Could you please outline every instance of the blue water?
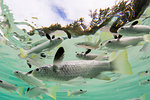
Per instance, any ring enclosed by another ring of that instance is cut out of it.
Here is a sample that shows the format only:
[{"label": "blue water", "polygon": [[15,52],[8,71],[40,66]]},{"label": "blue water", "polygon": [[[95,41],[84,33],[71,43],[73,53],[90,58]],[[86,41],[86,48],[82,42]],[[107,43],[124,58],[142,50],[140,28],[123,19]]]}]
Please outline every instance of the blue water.
[{"label": "blue water", "polygon": [[[146,100],[150,100],[150,86],[146,85],[144,86],[140,86],[139,83],[143,80],[150,79],[150,76],[139,76],[138,73],[142,71],[149,70],[150,70],[150,54],[149,50],[150,48],[150,44],[145,52],[140,52],[141,46],[132,47],[128,49],[127,50],[128,55],[128,59],[132,68],[133,74],[134,75],[126,75],[107,73],[112,79],[112,81],[105,81],[94,79],[86,79],[87,83],[86,85],[78,86],[58,86],[57,96],[57,100],[123,100],[135,98],[139,98],[144,94],[146,94]],[[18,87],[24,87],[23,94],[23,96],[19,96],[15,91],[12,93],[9,91],[0,88],[0,100],[28,100],[33,99],[28,97],[24,94],[27,88],[32,86],[30,86],[16,77],[13,73],[15,71],[22,71],[27,72],[31,70],[36,68],[36,66],[32,66],[32,68],[29,68],[27,64],[25,59],[21,59],[18,55],[20,54],[20,52],[18,48],[22,48],[25,46],[24,43],[16,40],[11,36],[7,37],[10,41],[8,43],[13,45],[14,44],[17,46],[13,47],[7,44],[3,43],[0,44],[0,79],[12,84],[16,85]],[[42,59],[43,65],[52,64],[54,56],[57,50],[60,46],[64,47],[65,51],[65,54],[64,61],[78,60],[75,55],[75,52],[80,52],[85,51],[85,49],[76,47],[74,44],[78,41],[78,42],[82,42],[87,41],[93,42],[97,41],[101,33],[100,31],[95,35],[87,36],[83,36],[76,38],[68,39],[64,41],[61,45],[52,50],[49,58]],[[88,92],[80,96],[69,97],[67,96],[67,92],[64,90],[67,90],[86,89]],[[42,39],[44,39],[37,35],[31,37],[34,41]],[[47,87],[53,86],[57,83],[53,82],[43,82],[47,84]],[[143,21],[140,18],[142,24],[148,25],[150,20],[150,19],[147,19]],[[46,95],[43,95],[44,100],[54,100]],[[103,51],[98,50],[94,50],[90,53],[95,53],[99,54]],[[89,37],[93,38],[90,40],[91,39],[88,40],[88,36]],[[39,96],[35,99],[40,100]],[[20,29],[14,28],[18,31]]]}]

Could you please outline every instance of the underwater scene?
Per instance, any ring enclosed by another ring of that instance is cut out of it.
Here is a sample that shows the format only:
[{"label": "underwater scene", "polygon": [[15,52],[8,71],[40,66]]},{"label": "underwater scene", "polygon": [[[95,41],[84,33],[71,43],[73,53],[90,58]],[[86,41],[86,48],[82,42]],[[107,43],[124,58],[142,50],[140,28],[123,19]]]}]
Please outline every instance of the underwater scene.
[{"label": "underwater scene", "polygon": [[101,3],[96,0],[55,0],[0,0],[0,100],[76,100],[150,100],[150,33],[150,0],[101,0]]}]

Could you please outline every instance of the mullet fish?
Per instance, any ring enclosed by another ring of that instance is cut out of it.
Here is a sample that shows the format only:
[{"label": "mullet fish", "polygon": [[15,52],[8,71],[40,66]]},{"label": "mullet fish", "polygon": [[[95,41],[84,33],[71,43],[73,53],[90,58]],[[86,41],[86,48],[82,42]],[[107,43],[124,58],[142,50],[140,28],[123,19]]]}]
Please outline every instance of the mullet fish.
[{"label": "mullet fish", "polygon": [[125,26],[121,27],[118,31],[119,34],[125,36],[142,36],[148,34],[149,34],[150,30],[150,26],[142,25],[137,25],[138,23],[138,21],[133,22],[130,26]]},{"label": "mullet fish", "polygon": [[55,57],[54,58],[53,64],[52,64],[42,67],[37,68],[32,71],[32,75],[37,78],[44,81],[50,81],[63,82],[67,82],[80,77],[84,79],[87,78],[96,78],[102,80],[109,80],[111,79],[107,76],[102,74],[102,72],[108,71],[113,72],[125,74],[131,75],[132,74],[132,70],[130,65],[128,61],[128,59],[127,52],[125,51],[122,52],[114,59],[110,61],[104,61],[88,60],[84,60],[66,61],[62,61],[63,59],[64,51],[63,47],[60,47],[56,53]]}]

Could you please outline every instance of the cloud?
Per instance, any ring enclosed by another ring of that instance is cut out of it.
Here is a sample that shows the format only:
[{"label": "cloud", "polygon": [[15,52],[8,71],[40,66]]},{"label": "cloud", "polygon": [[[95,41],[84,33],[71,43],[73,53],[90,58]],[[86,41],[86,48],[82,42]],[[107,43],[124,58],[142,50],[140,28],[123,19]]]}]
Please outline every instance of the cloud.
[{"label": "cloud", "polygon": [[[53,11],[52,11],[50,6],[48,0],[40,0],[42,1],[38,0],[11,0],[11,3],[9,0],[5,0],[6,5],[8,5],[12,12],[14,16],[16,22],[17,21],[24,21],[24,19],[28,19],[31,23],[33,21],[40,26],[48,26],[53,23],[55,23],[61,21],[63,23],[65,23],[65,21],[63,22],[62,18],[59,16]],[[38,17],[38,20],[32,19],[32,17]]]},{"label": "cloud", "polygon": [[52,7],[55,13],[56,13],[65,20],[67,19],[66,13],[64,12],[63,8],[57,7],[58,6],[54,6]]},{"label": "cloud", "polygon": [[116,2],[113,2],[117,0],[61,0],[61,3],[60,0],[54,0],[53,3],[53,4],[58,5],[64,9],[67,14],[67,16],[68,18],[73,20],[78,18],[81,17],[89,18],[88,13],[89,15],[89,10],[92,9],[92,10],[96,9],[103,8],[103,9],[109,6],[115,5],[113,4]]},{"label": "cloud", "polygon": [[[59,23],[63,24],[64,25],[71,22],[73,20],[77,19],[81,17],[85,17],[88,21],[89,17],[89,10],[92,9],[92,10],[102,8],[106,8],[106,7],[114,5],[114,1],[117,1],[115,0],[11,0],[11,3],[10,0],[4,0],[4,2],[11,10],[14,15],[15,20],[18,21],[24,21],[24,19],[28,19],[30,23],[31,21],[35,22],[38,26],[49,26],[50,24]],[[38,17],[38,20],[32,19],[32,17]]]}]

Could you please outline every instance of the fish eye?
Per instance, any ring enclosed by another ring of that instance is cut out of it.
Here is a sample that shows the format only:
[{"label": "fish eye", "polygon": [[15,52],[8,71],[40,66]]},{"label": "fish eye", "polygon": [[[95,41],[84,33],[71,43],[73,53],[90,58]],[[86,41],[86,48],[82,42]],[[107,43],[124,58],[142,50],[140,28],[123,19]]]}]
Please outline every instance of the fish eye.
[{"label": "fish eye", "polygon": [[148,73],[148,71],[145,71],[145,73]]},{"label": "fish eye", "polygon": [[149,81],[150,81],[150,79],[146,80]]},{"label": "fish eye", "polygon": [[60,39],[62,38],[57,38]]},{"label": "fish eye", "polygon": [[36,71],[39,71],[41,69],[37,68]]},{"label": "fish eye", "polygon": [[4,81],[0,80],[0,84],[1,83]]},{"label": "fish eye", "polygon": [[16,73],[19,73],[17,70]]},{"label": "fish eye", "polygon": [[46,57],[45,53],[41,53],[41,55],[40,56],[44,58]]},{"label": "fish eye", "polygon": [[83,91],[81,88],[80,91]]},{"label": "fish eye", "polygon": [[111,43],[111,41],[108,41],[108,43]]}]

